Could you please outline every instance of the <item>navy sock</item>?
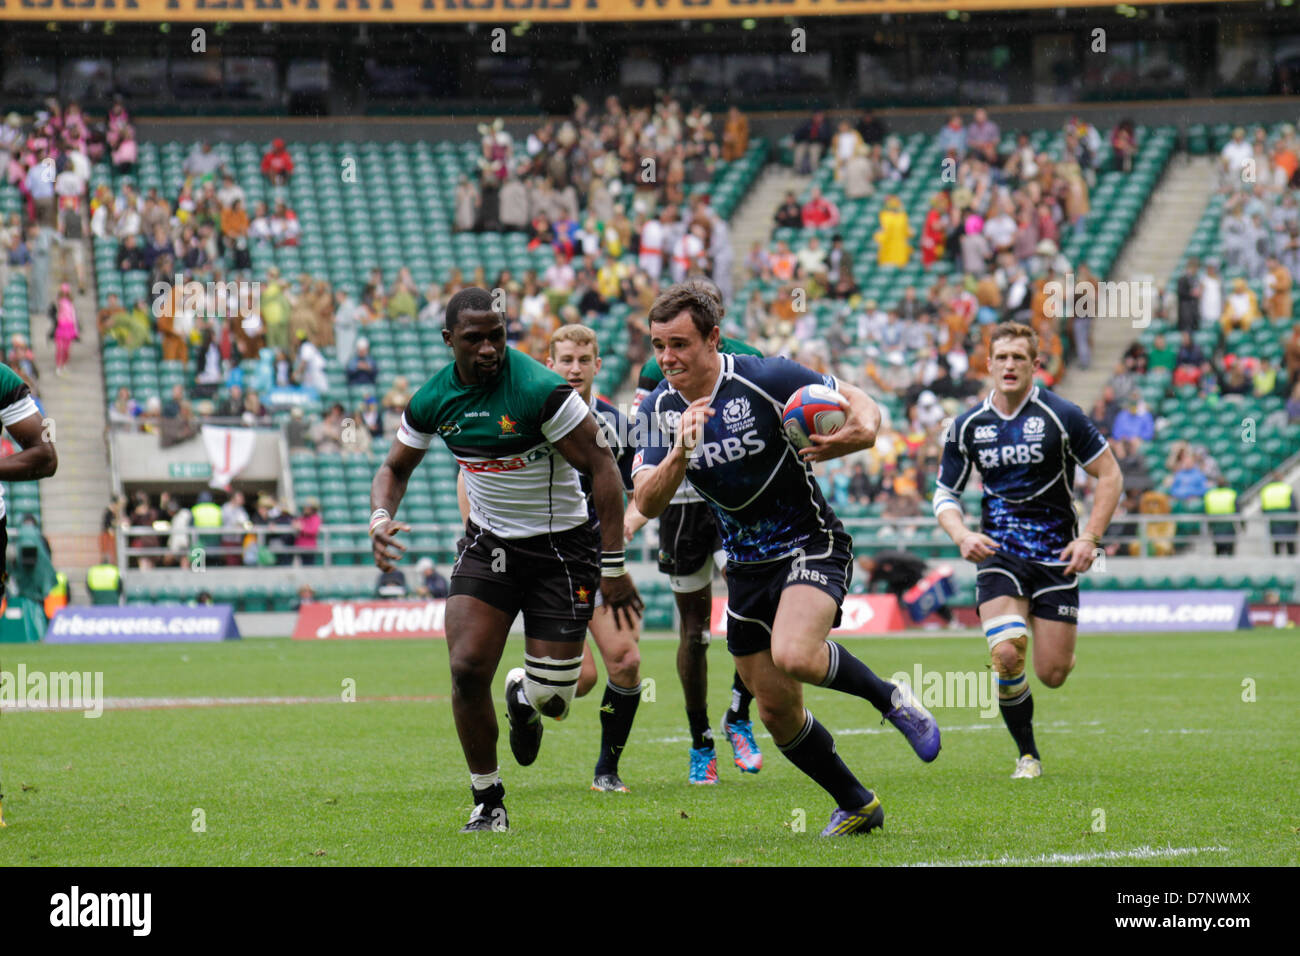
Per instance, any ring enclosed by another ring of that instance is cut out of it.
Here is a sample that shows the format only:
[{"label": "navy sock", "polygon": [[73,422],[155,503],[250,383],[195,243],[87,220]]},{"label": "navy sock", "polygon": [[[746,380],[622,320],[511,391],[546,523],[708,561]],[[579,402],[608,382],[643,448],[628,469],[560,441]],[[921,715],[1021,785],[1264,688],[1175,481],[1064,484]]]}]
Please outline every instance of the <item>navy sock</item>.
[{"label": "navy sock", "polygon": [[619,757],[625,746],[639,703],[641,691],[640,683],[631,688],[619,687],[611,682],[607,683],[600,710],[601,732],[601,742],[600,753],[595,770],[596,775],[607,773],[617,773]]},{"label": "navy sock", "polygon": [[1039,760],[1039,754],[1036,748],[1032,726],[1033,710],[1033,698],[1027,686],[1022,695],[1012,699],[1003,699],[999,701],[1000,712],[1018,748],[1018,755],[1029,755]]},{"label": "navy sock", "polygon": [[821,686],[857,696],[866,700],[884,715],[893,709],[892,696],[894,686],[878,677],[871,669],[836,642],[827,640],[830,658],[827,675],[821,682]]},{"label": "navy sock", "polygon": [[738,721],[750,721],[749,706],[753,696],[743,682],[738,672],[734,672],[731,704],[725,718],[728,724]]},{"label": "navy sock", "polygon": [[785,756],[799,769],[811,778],[830,794],[840,808],[851,811],[859,809],[872,801],[873,793],[863,786],[837,755],[832,735],[806,710],[806,721],[802,729],[791,742],[779,746]]},{"label": "navy sock", "polygon": [[692,739],[692,749],[704,749],[713,747],[713,737],[710,727],[707,712],[702,710],[698,711],[687,710],[688,722]]}]

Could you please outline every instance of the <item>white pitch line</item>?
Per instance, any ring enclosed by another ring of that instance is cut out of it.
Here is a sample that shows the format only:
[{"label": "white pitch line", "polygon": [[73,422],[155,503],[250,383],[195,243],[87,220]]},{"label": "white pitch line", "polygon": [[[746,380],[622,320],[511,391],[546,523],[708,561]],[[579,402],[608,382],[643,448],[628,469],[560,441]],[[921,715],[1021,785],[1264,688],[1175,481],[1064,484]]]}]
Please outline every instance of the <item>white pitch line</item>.
[{"label": "white pitch line", "polygon": [[[337,704],[347,702],[338,696],[165,697],[105,697],[102,703],[102,710],[132,710],[179,709],[257,706],[285,706],[311,704]],[[1188,728],[1139,728],[1109,731],[1100,726],[1101,721],[1069,722],[1064,720],[1040,723],[1038,730],[1051,734],[1167,734],[1188,735],[1217,733],[1212,729]],[[84,712],[93,701],[66,704],[52,703],[36,705],[25,702],[0,703],[0,713],[63,712]],[[424,703],[444,701],[450,698],[444,695],[389,696],[357,697],[354,702],[362,703],[377,702]],[[983,723],[963,725],[939,725],[942,733],[989,731],[1003,726],[1001,722],[991,718]],[[832,729],[833,736],[890,735],[898,731],[888,726]],[[673,745],[692,741],[691,736],[672,736],[639,741],[651,745]],[[771,734],[756,729],[755,737],[771,740]]]},{"label": "white pitch line", "polygon": [[[884,727],[853,728],[837,729],[831,731],[833,736],[861,735],[889,735],[899,733],[892,726]],[[993,723],[991,719],[989,723],[963,726],[940,726],[941,733],[957,731],[982,731],[1003,725]],[[643,742],[651,744],[677,744],[693,740],[690,736],[675,736],[653,739]],[[755,731],[755,738],[771,739],[771,734],[761,731]]]},{"label": "white pitch line", "polygon": [[[103,710],[136,710],[258,706],[275,706],[313,704],[336,704],[345,703],[341,695],[325,696],[216,697],[212,696],[186,697],[109,697],[102,699]],[[58,703],[35,705],[28,703],[5,704],[0,709],[4,712],[80,712],[88,709],[86,705],[94,702],[86,700],[78,704],[62,705]],[[439,695],[421,696],[389,696],[357,697],[354,702],[433,702],[448,699]]]},{"label": "white pitch line", "polygon": [[[832,636],[841,640],[858,640],[873,641],[959,638],[985,637],[982,629],[972,627],[949,630],[944,628],[909,630],[859,635],[842,635],[832,632]],[[640,641],[665,641],[680,642],[680,637],[677,632],[653,631],[641,634]],[[711,635],[714,642],[725,643],[725,634],[716,632]]]},{"label": "white pitch line", "polygon": [[900,864],[911,867],[943,867],[1017,866],[1042,864],[1071,864],[1096,861],[1146,860],[1197,855],[1203,853],[1221,853],[1230,851],[1227,847],[1176,847],[1154,848],[1146,845],[1128,850],[1116,850],[1069,854],[1057,853],[1040,855],[1032,857],[1014,857],[1007,855],[992,859],[934,861]]},{"label": "white pitch line", "polygon": [[[1213,729],[1187,728],[1138,728],[1111,730],[1102,727],[1100,721],[1090,721],[1074,723],[1066,721],[1053,721],[1037,725],[1036,730],[1050,734],[1070,734],[1074,733],[1090,735],[1114,734],[1120,736],[1135,734],[1173,734],[1177,735],[1208,734],[1220,732]],[[939,725],[942,734],[957,732],[981,732],[1000,728],[1004,725],[995,718],[990,718],[987,722],[964,725]],[[891,726],[832,729],[832,736],[881,735],[890,735],[898,732]],[[640,741],[647,744],[678,744],[691,741],[690,736],[671,736]],[[755,730],[756,738],[771,739],[771,734]]]}]

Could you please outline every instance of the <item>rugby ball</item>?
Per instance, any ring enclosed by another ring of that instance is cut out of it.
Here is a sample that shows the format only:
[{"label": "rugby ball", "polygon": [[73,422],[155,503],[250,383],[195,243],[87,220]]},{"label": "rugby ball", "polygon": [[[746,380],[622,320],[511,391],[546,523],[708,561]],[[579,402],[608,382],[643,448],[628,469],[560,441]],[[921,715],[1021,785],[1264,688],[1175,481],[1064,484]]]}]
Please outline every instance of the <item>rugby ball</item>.
[{"label": "rugby ball", "polygon": [[846,416],[840,402],[845,400],[841,394],[823,385],[809,385],[801,388],[787,401],[782,414],[782,427],[789,441],[798,449],[811,447],[810,434],[830,435],[845,423]]}]

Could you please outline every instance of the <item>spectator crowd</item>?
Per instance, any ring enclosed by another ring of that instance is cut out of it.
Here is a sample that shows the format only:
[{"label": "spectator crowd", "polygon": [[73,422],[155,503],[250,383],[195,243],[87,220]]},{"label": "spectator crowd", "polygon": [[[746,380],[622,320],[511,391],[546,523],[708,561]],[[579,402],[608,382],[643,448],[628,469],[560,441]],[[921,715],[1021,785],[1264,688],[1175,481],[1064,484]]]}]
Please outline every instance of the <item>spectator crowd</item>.
[{"label": "spectator crowd", "polygon": [[[1070,362],[1086,369],[1091,360],[1091,320],[1053,309],[1050,282],[1064,283],[1072,273],[1076,300],[1096,293],[1096,278],[1085,265],[1074,265],[1060,252],[1064,239],[1084,228],[1091,213],[1089,198],[1105,153],[1100,132],[1076,116],[1063,126],[1057,151],[1035,151],[1024,133],[1004,152],[1002,131],[981,108],[968,119],[954,112],[936,135],[942,152],[941,171],[923,220],[911,222],[898,194],[915,173],[908,148],[873,111],[835,121],[818,111],[794,131],[795,171],[809,174],[825,159],[845,200],[883,198],[873,238],[874,263],[859,262],[845,245],[843,211],[814,184],[802,201],[791,191],[774,213],[773,225],[802,237],[793,248],[787,232],[751,247],[744,267],[757,284],[733,319],[732,331],[769,354],[782,354],[866,385],[885,400],[887,420],[875,450],[829,468],[822,481],[830,500],[900,517],[923,514],[940,453],[943,424],[981,396],[988,360],[988,338],[997,322],[1013,320],[1033,326],[1039,337],[1038,383],[1054,387],[1066,376]],[[903,268],[919,262],[924,282],[906,286],[898,302],[884,303],[862,296],[860,279],[870,272]],[[1125,120],[1109,136],[1113,168],[1130,171],[1137,148],[1133,123]],[[830,329],[818,325],[815,303],[833,305]]]},{"label": "spectator crowd", "polygon": [[[1294,320],[1293,286],[1300,280],[1300,147],[1292,124],[1283,124],[1272,138],[1264,128],[1236,127],[1217,158],[1222,206],[1212,256],[1189,258],[1158,313],[1163,329],[1146,344],[1134,340],[1109,379],[1090,416],[1111,442],[1126,478],[1127,494],[1120,513],[1162,514],[1176,507],[1199,511],[1208,491],[1228,484],[1220,458],[1223,449],[1198,440],[1174,440],[1165,452],[1159,480],[1149,471],[1147,448],[1161,424],[1141,395],[1140,385],[1153,382],[1162,396],[1178,395],[1201,408],[1213,409],[1224,403],[1285,399],[1283,408],[1258,425],[1265,435],[1276,424],[1300,424],[1300,324]],[[1168,541],[1157,553],[1173,553],[1171,524]],[[1261,349],[1256,333],[1263,328],[1268,347]]]},{"label": "spectator crowd", "polygon": [[[120,395],[111,415],[118,426],[155,429],[171,408],[194,421],[213,414],[261,423],[286,390],[328,391],[328,349],[351,385],[377,387],[358,408],[329,409],[321,420],[290,423],[293,447],[323,449],[337,444],[337,420],[368,421],[373,438],[392,433],[396,403],[410,395],[411,383],[398,379],[383,397],[377,389],[386,372],[369,352],[365,327],[382,320],[440,325],[447,300],[467,284],[502,290],[510,343],[540,358],[553,331],[564,323],[593,320],[619,301],[645,311],[663,283],[703,274],[729,289],[733,261],[727,223],[713,211],[708,193],[691,191],[710,180],[719,163],[742,158],[749,146],[748,122],[736,109],[720,118],[666,96],[647,107],[631,108],[610,96],[599,111],[578,98],[570,117],[544,123],[516,142],[500,120],[481,126],[478,175],[462,178],[453,197],[456,230],[514,230],[526,233],[530,248],[550,250],[549,266],[523,274],[448,271],[445,281],[418,288],[406,266],[394,262],[374,271],[358,296],[305,273],[293,278],[272,267],[256,284],[257,296],[245,295],[241,283],[251,282],[251,253],[259,243],[281,246],[299,242],[298,220],[283,198],[247,211],[244,192],[209,142],[197,144],[182,164],[185,178],[177,197],[139,193],[127,178],[116,197],[105,186],[90,200],[91,235],[120,243],[116,262],[121,271],[145,273],[149,286],[168,290],[153,302],[109,299],[96,317],[101,336],[117,341],[127,352],[156,344],[164,360],[186,366],[186,394],[174,403]],[[261,169],[275,195],[294,174],[294,157],[278,139],[263,158]],[[262,371],[250,382],[241,363],[256,358]],[[345,450],[368,450],[364,438],[345,445]],[[172,287],[175,275],[184,274],[185,287]]]},{"label": "spectator crowd", "polygon": [[[138,154],[131,120],[119,102],[102,124],[52,102],[29,123],[11,114],[0,129],[9,180],[23,196],[23,213],[3,225],[4,269],[28,271],[32,314],[60,319],[49,261],[63,251],[79,284],[86,284],[83,237],[116,243],[115,266],[165,291],[154,299],[109,296],[93,320],[101,336],[129,354],[149,345],[185,369],[185,382],[143,402],[123,388],[108,411],[112,427],[157,431],[165,444],[187,439],[205,416],[263,425],[292,400],[286,435],[292,452],[365,452],[391,435],[417,383],[393,376],[372,353],[368,328],[382,321],[440,326],[449,297],[470,284],[501,290],[509,343],[541,360],[556,328],[601,317],[616,303],[630,304],[637,327],[660,288],[689,277],[710,277],[728,304],[725,333],[867,386],[881,399],[888,416],[875,449],[828,468],[821,479],[832,502],[901,517],[922,515],[938,464],[944,423],[982,395],[991,329],[1008,318],[1031,325],[1039,334],[1039,383],[1050,388],[1092,361],[1092,331],[1088,318],[1055,314],[1048,285],[1071,274],[1076,297],[1085,298],[1098,278],[1060,252],[1066,239],[1088,226],[1099,167],[1131,171],[1138,148],[1132,121],[1119,122],[1106,139],[1084,119],[1070,118],[1052,151],[1035,150],[1023,133],[1004,151],[1002,131],[983,109],[953,114],[936,133],[943,162],[922,219],[912,221],[898,196],[918,173],[903,140],[869,109],[854,120],[815,112],[794,131],[794,164],[801,173],[829,163],[838,196],[883,199],[867,262],[846,246],[844,212],[820,188],[784,196],[772,226],[796,231],[754,245],[737,271],[729,224],[715,212],[707,186],[724,163],[741,159],[750,146],[749,120],[734,107],[719,117],[664,93],[643,107],[610,96],[598,107],[576,97],[571,112],[514,137],[500,119],[478,127],[478,169],[455,184],[451,215],[457,232],[515,230],[549,257],[546,267],[522,273],[448,270],[443,281],[419,287],[401,261],[375,269],[357,294],[309,274],[252,273],[257,249],[298,245],[302,231],[285,189],[295,175],[295,158],[282,140],[274,140],[259,165],[271,198],[249,209],[244,189],[210,142],[197,143],[184,162],[177,195],[138,191],[130,177]],[[1137,488],[1156,421],[1134,387],[1149,368],[1168,368],[1172,384],[1195,384],[1202,394],[1288,394],[1300,419],[1300,337],[1286,347],[1284,366],[1197,345],[1195,332],[1213,326],[1227,336],[1291,316],[1291,287],[1300,272],[1300,211],[1296,195],[1297,143],[1289,127],[1273,139],[1239,130],[1221,154],[1226,201],[1219,262],[1192,262],[1158,315],[1176,317],[1177,331],[1127,353],[1094,410]],[[1169,469],[1181,491],[1218,479],[1217,464],[1207,450],[1194,445],[1172,451]],[[863,297],[864,277],[917,264],[922,278],[893,303]],[[8,362],[36,387],[39,375],[25,338],[9,341]],[[364,396],[352,406],[326,401],[333,366]],[[86,192],[94,162],[108,162],[122,175],[120,188]],[[759,280],[742,302],[734,299],[733,270]],[[297,394],[308,394],[323,413],[305,413]],[[818,322],[826,304],[833,307],[829,329]],[[285,516],[283,505],[270,501],[266,515]]]},{"label": "spectator crowd", "polygon": [[[51,97],[28,119],[13,111],[6,115],[0,127],[0,157],[4,163],[4,183],[18,193],[20,208],[0,223],[0,314],[4,313],[11,277],[18,274],[26,278],[28,312],[34,334],[48,320],[49,338],[56,343],[56,374],[62,374],[79,331],[80,319],[76,314],[70,283],[55,284],[56,270],[74,280],[79,294],[87,292],[88,278],[85,244],[90,222],[87,192],[93,164],[101,161],[128,166],[134,162],[136,146],[134,130],[120,102],[102,119],[87,116],[75,102],[64,105]],[[13,367],[39,397],[39,375],[25,335],[11,338],[9,354],[19,361]]]},{"label": "spectator crowd", "polygon": [[[313,565],[319,563],[319,538],[322,521],[318,502],[308,497],[296,513],[289,503],[264,493],[247,502],[242,490],[227,493],[219,507],[210,492],[201,493],[193,505],[185,506],[170,491],[154,495],[141,490],[113,501],[104,513],[100,547],[102,554],[115,554],[118,535],[123,535],[128,567],[141,569],[222,566],[264,566]],[[204,509],[209,509],[214,522],[207,524]]]}]

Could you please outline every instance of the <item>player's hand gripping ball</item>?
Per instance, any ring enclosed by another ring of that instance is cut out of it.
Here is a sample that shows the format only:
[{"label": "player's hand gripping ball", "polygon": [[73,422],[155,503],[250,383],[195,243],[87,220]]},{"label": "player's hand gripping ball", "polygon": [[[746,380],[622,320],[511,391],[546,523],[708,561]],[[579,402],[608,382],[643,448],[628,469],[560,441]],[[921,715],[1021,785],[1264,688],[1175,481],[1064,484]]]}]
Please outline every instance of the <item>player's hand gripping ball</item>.
[{"label": "player's hand gripping ball", "polygon": [[782,426],[788,439],[797,450],[811,447],[810,434],[830,435],[843,425],[846,419],[847,400],[839,392],[822,385],[809,385],[803,387],[788,400],[782,412]]}]

